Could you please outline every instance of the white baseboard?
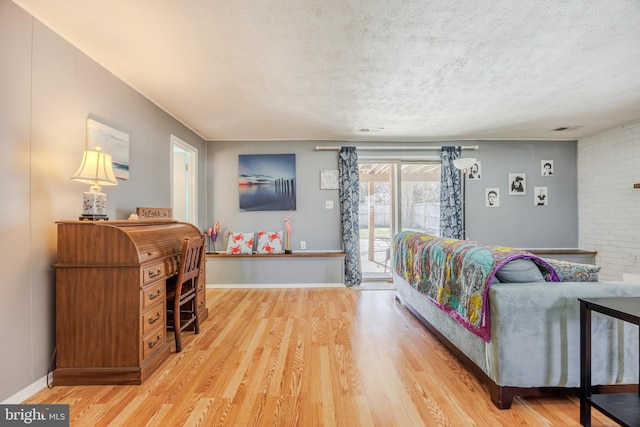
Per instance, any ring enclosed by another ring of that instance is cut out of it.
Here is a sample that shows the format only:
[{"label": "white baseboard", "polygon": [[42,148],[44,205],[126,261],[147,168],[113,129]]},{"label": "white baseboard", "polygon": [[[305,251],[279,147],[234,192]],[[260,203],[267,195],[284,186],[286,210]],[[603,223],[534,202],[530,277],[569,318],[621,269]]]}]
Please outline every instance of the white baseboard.
[{"label": "white baseboard", "polygon": [[329,287],[333,288],[338,287],[345,287],[345,283],[280,283],[276,284],[208,284],[205,286],[209,289],[220,289],[243,288],[249,289],[258,288],[262,289],[279,288],[324,288]]},{"label": "white baseboard", "polygon": [[32,384],[2,402],[2,404],[20,404],[34,395],[38,392],[42,390],[47,387],[47,378],[48,377],[44,376]]}]

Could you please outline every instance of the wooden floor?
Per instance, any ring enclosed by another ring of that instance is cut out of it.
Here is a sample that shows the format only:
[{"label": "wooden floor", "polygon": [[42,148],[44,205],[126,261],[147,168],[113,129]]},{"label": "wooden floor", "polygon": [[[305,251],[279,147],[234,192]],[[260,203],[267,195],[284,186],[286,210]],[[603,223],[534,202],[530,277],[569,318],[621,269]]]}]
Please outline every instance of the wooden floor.
[{"label": "wooden floor", "polygon": [[[59,386],[41,391],[24,403],[70,403],[71,426],[385,426],[417,427],[423,426],[579,426],[579,401],[573,393],[558,397],[515,399],[511,410],[498,410],[491,404],[486,387],[479,383],[395,298],[392,290],[353,290],[346,288],[310,289],[207,289],[210,318],[202,325],[200,335],[186,334],[183,353],[175,354],[141,386]],[[595,410],[593,410],[593,426],[617,426]]]}]

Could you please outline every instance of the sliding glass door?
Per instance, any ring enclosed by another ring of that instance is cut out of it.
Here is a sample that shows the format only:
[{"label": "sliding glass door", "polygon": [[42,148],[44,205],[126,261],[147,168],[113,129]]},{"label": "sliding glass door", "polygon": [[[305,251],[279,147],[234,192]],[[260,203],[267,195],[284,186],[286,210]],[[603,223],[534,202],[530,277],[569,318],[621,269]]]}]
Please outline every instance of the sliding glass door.
[{"label": "sliding glass door", "polygon": [[438,235],[439,229],[439,212],[440,166],[439,162],[424,162],[416,163],[403,161],[371,162],[362,159],[359,166],[360,174],[360,204],[359,213],[361,264],[364,280],[389,279],[391,275],[392,261],[392,239],[399,230],[419,230]]},{"label": "sliding glass door", "polygon": [[396,229],[395,202],[396,177],[397,163],[365,163],[361,161],[359,165],[360,193],[359,219],[361,264],[363,280],[384,279],[391,277],[390,242]]},{"label": "sliding glass door", "polygon": [[401,230],[419,231],[434,235],[439,235],[440,211],[440,163],[423,163],[421,164],[403,164],[401,179]]}]

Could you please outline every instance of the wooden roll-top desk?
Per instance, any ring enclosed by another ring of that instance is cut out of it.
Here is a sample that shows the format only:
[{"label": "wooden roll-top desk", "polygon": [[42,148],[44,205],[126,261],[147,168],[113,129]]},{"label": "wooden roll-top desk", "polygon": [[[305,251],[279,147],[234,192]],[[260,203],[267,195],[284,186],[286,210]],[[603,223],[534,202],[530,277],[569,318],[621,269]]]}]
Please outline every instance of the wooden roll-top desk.
[{"label": "wooden roll-top desk", "polygon": [[[171,351],[166,338],[165,299],[165,285],[168,278],[176,275],[183,239],[202,234],[195,226],[181,222],[156,220],[152,221],[61,221],[57,223],[56,299],[56,359],[53,381],[55,385],[106,384],[140,384],[166,360]],[[197,303],[201,323],[208,317],[205,295],[206,282],[203,261],[198,286]]]}]

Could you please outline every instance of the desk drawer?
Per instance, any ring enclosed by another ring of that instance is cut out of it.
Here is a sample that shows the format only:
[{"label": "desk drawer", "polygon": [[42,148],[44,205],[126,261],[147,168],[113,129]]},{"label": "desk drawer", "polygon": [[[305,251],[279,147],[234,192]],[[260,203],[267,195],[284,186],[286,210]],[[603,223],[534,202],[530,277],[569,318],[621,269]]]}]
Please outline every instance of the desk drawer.
[{"label": "desk drawer", "polygon": [[165,289],[165,281],[161,281],[149,286],[147,286],[142,289],[142,309],[145,310],[155,305],[160,301],[165,301],[166,296]]},{"label": "desk drawer", "polygon": [[147,335],[144,336],[142,344],[143,350],[143,361],[152,355],[158,350],[162,348],[162,344],[166,342],[166,332],[165,328],[164,323],[160,327],[155,329]]},{"label": "desk drawer", "polygon": [[159,325],[165,325],[165,319],[166,309],[165,302],[163,299],[161,303],[146,311],[142,315],[142,324],[143,336],[147,334]]},{"label": "desk drawer", "polygon": [[164,263],[159,263],[143,269],[143,284],[151,283],[166,276],[166,271],[167,265]]}]

